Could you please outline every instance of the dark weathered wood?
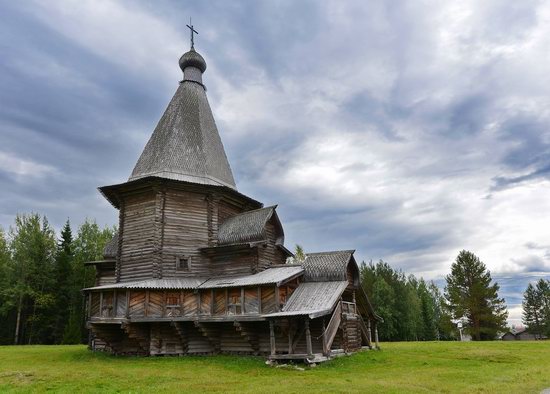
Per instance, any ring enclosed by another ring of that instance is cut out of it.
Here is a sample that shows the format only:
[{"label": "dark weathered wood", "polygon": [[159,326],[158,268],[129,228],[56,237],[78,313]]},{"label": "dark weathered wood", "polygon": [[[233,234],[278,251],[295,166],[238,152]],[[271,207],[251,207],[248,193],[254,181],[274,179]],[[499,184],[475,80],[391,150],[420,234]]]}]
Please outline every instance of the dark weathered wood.
[{"label": "dark weathered wood", "polygon": [[308,355],[312,355],[313,354],[312,347],[312,341],[309,323],[309,319],[307,317],[304,322],[305,326],[306,343],[307,349],[307,353]]},{"label": "dark weathered wood", "polygon": [[276,347],[275,336],[274,327],[274,323],[272,320],[269,322],[270,338],[270,351],[271,355],[275,355],[276,353]]}]

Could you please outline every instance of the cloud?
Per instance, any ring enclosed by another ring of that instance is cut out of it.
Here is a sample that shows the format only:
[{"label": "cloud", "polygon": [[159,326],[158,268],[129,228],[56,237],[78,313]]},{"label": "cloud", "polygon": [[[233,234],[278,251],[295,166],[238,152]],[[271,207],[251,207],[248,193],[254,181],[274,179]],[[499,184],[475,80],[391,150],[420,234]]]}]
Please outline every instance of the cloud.
[{"label": "cloud", "polygon": [[0,151],[0,171],[10,174],[13,174],[19,177],[28,177],[32,178],[37,177],[41,177],[49,174],[53,174],[57,172],[55,168],[51,166],[34,162],[30,160],[25,160],[17,157],[7,152]]},{"label": "cloud", "polygon": [[[475,251],[502,283],[502,292],[515,307],[532,275],[545,275],[550,257],[547,239],[547,219],[550,208],[550,132],[550,54],[550,4],[539,1],[470,1],[461,2],[351,1],[252,3],[70,1],[60,2],[5,3],[0,6],[5,22],[0,27],[0,44],[6,51],[0,63],[0,144],[2,167],[0,174],[0,222],[7,228],[16,212],[41,210],[59,227],[69,214],[74,224],[86,216],[95,216],[100,223],[116,224],[117,214],[94,189],[100,185],[125,181],[182,76],[176,62],[188,45],[185,22],[190,14],[199,32],[195,45],[209,64],[204,78],[209,98],[240,191],[269,204],[278,203],[289,247],[301,242],[308,251],[356,248],[358,260],[383,259],[411,273],[441,280],[460,249]],[[16,181],[21,172],[42,174],[31,183]]]}]

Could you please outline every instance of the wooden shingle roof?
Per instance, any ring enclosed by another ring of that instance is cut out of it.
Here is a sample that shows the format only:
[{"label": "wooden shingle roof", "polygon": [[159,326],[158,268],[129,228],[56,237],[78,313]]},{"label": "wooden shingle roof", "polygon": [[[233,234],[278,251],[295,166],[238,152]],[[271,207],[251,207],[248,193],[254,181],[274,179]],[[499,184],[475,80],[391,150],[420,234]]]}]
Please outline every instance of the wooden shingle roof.
[{"label": "wooden shingle roof", "polygon": [[220,224],[218,232],[218,245],[225,245],[245,243],[261,241],[265,239],[265,227],[267,223],[275,213],[276,206],[272,206],[249,211],[230,217]]},{"label": "wooden shingle roof", "polygon": [[335,251],[315,253],[307,253],[306,257],[302,265],[305,270],[305,277],[306,281],[342,281],[346,280],[346,271],[348,264],[353,257],[354,250],[344,250],[342,251]]},{"label": "wooden shingle roof", "polygon": [[118,249],[119,235],[117,230],[114,235],[112,239],[106,243],[103,253],[104,257],[111,258],[115,258],[117,255]]},{"label": "wooden shingle roof", "polygon": [[[180,181],[184,181],[201,184],[221,185],[236,189],[234,178],[207,98],[204,86],[198,81],[186,77],[182,81],[144,149],[129,179],[131,181],[152,176]],[[194,71],[200,73],[206,68],[206,64],[203,69],[189,66],[189,72]]]},{"label": "wooden shingle roof", "polygon": [[266,315],[266,317],[277,317],[303,315],[309,315],[310,318],[315,318],[330,313],[344,291],[348,285],[348,281],[332,281],[328,282],[311,282],[301,283],[286,303],[281,312]]}]

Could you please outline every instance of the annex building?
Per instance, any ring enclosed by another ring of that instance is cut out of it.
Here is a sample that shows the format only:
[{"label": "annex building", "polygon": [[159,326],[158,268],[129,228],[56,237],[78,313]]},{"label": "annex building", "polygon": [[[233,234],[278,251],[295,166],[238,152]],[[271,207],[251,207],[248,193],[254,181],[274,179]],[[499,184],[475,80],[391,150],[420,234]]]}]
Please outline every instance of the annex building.
[{"label": "annex building", "polygon": [[183,79],[126,182],[98,188],[119,213],[119,231],[104,249],[104,260],[88,262],[96,268],[96,286],[83,290],[87,299],[91,349],[121,354],[150,355],[177,355],[227,353],[265,355],[271,358],[321,360],[343,352],[353,352],[377,342],[377,317],[359,281],[359,269],[351,250],[311,253],[301,262],[286,264],[293,255],[284,245],[284,231],[275,206],[264,207],[262,203],[238,191],[206,94],[202,78],[207,66],[205,60],[193,47],[179,59]]}]

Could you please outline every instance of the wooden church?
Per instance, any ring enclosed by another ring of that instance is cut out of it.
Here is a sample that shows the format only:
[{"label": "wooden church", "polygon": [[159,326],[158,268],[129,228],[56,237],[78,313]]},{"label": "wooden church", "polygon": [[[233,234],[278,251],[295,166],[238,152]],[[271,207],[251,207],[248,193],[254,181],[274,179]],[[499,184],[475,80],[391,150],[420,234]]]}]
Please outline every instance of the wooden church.
[{"label": "wooden church", "polygon": [[136,164],[128,182],[98,188],[104,196],[119,212],[119,231],[104,249],[104,260],[86,263],[96,267],[96,286],[82,290],[86,296],[91,349],[121,354],[146,355],[183,355],[224,353],[265,355],[272,359],[322,360],[341,353],[377,346],[377,317],[359,281],[359,269],[351,250],[307,254],[305,260],[289,264],[293,255],[284,245],[284,231],[274,206],[264,207],[262,203],[238,192],[207,98],[203,77],[207,63],[193,46],[179,60],[183,79]]}]

